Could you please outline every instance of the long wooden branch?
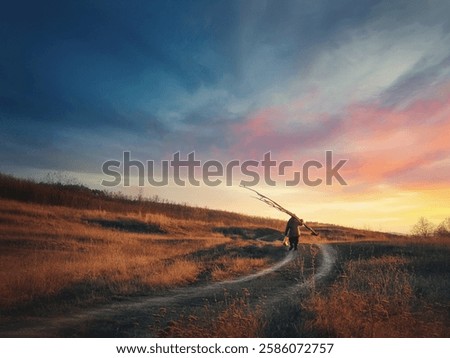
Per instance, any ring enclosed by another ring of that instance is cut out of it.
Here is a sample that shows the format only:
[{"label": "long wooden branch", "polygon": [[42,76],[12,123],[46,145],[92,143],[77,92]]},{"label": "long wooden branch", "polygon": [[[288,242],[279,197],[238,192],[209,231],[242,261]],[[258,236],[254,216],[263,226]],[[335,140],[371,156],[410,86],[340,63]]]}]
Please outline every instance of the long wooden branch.
[{"label": "long wooden branch", "polygon": [[[266,196],[251,188],[250,188],[243,185],[240,186],[255,193],[259,196],[255,198],[276,209],[287,214],[288,215],[295,218],[296,219],[300,222],[303,221],[297,217],[296,214],[288,210],[283,207],[278,203]],[[303,222],[303,226],[310,231],[313,235],[317,236],[319,235],[315,230],[310,227],[304,222]]]}]

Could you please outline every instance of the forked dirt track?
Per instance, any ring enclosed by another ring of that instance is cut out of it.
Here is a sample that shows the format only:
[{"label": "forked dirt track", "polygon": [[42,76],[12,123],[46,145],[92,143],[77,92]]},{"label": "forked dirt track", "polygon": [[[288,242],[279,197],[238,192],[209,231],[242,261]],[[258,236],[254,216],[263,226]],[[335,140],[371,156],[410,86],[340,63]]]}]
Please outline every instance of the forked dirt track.
[{"label": "forked dirt track", "polygon": [[[83,310],[62,316],[58,315],[47,317],[37,317],[11,323],[6,326],[0,328],[0,337],[122,337],[153,336],[150,327],[157,325],[161,327],[171,319],[175,319],[181,315],[188,315],[192,312],[197,312],[204,306],[206,301],[210,305],[220,307],[229,298],[239,294],[245,289],[253,304],[266,310],[271,310],[274,306],[281,305],[284,300],[297,297],[301,292],[305,292],[328,277],[333,270],[336,259],[336,251],[332,246],[325,244],[318,244],[314,256],[313,265],[304,265],[304,255],[288,251],[284,257],[273,265],[254,273],[229,280],[198,286],[193,286],[171,290],[161,296],[130,298],[123,301],[102,306]],[[163,317],[158,313],[169,312]],[[303,254],[308,251],[303,246]],[[299,272],[300,262],[303,272]]]}]

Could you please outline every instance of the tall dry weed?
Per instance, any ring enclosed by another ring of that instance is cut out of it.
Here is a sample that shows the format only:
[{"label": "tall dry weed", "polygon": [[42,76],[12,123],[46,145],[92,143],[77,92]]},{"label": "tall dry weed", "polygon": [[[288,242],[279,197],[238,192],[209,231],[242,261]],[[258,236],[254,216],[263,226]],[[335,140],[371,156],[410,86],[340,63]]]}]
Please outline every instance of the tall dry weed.
[{"label": "tall dry weed", "polygon": [[412,282],[413,277],[404,266],[407,262],[405,259],[393,256],[385,256],[378,258],[371,258],[366,260],[350,261],[344,268],[342,279],[333,284],[328,294],[315,295],[303,304],[303,310],[313,312],[314,317],[306,322],[303,329],[320,335],[342,337],[426,337],[441,336],[445,334],[445,323],[440,320],[436,320],[436,314],[428,310],[429,317],[424,316],[422,310],[420,315],[416,314],[415,308],[420,303],[414,293]]}]

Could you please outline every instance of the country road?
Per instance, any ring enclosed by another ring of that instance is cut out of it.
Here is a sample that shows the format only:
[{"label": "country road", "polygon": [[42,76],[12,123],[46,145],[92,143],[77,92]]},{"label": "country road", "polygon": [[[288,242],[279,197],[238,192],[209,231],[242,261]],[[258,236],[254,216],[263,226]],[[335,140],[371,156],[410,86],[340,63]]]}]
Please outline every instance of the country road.
[{"label": "country road", "polygon": [[[253,299],[259,306],[269,308],[281,303],[285,299],[307,290],[319,283],[330,274],[333,269],[336,259],[336,253],[334,248],[327,244],[318,244],[316,254],[318,263],[317,267],[305,268],[310,274],[305,276],[298,273],[298,263],[302,256],[295,252],[287,252],[283,258],[271,266],[251,274],[232,279],[200,286],[192,286],[172,290],[161,296],[131,298],[118,302],[94,308],[86,309],[65,316],[58,315],[28,319],[24,322],[14,322],[0,328],[0,337],[90,337],[101,336],[105,337],[116,336],[149,336],[148,327],[154,323],[152,317],[162,309],[171,312],[174,317],[181,312],[186,312],[204,305],[205,301],[220,303],[225,299],[224,295],[237,292],[245,288],[251,294]],[[166,319],[170,319],[170,314]]]}]

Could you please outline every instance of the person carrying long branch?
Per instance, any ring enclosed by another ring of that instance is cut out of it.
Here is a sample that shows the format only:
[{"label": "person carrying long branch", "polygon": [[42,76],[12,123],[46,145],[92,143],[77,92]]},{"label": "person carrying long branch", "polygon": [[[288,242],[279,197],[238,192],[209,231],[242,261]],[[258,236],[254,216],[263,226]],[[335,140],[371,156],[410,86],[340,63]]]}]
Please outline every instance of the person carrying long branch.
[{"label": "person carrying long branch", "polygon": [[293,250],[296,251],[299,242],[300,234],[300,227],[304,224],[302,219],[297,219],[297,218],[293,216],[288,220],[284,234],[285,237],[286,235],[289,239],[289,251]]},{"label": "person carrying long branch", "polygon": [[306,224],[303,220],[299,218],[292,212],[286,209],[278,203],[266,196],[260,193],[254,189],[246,187],[241,185],[242,187],[251,191],[258,195],[257,199],[274,208],[278,210],[291,216],[291,217],[287,223],[286,228],[284,234],[285,238],[287,237],[289,242],[290,250],[297,250],[297,248],[300,236],[300,227],[303,226],[308,230],[315,236],[319,236],[319,234],[312,228]]}]

